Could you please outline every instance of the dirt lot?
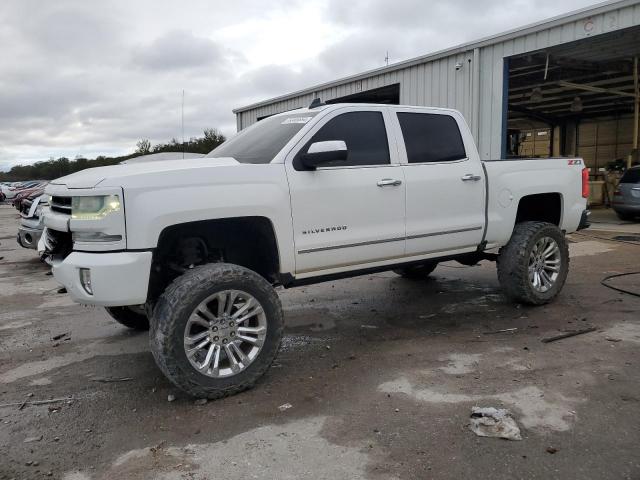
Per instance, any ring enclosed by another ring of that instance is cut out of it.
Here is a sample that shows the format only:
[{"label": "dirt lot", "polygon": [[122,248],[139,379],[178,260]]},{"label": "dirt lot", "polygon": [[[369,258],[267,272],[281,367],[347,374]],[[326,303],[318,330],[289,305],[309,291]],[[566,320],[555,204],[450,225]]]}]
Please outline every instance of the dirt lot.
[{"label": "dirt lot", "polygon": [[[610,273],[640,270],[639,245],[605,240],[618,234],[600,230],[586,232],[601,239],[572,235],[572,267],[565,290],[554,304],[536,309],[509,303],[500,293],[493,263],[467,268],[454,263],[442,264],[428,281],[413,282],[385,273],[281,292],[287,324],[286,336],[277,363],[253,390],[224,400],[200,404],[176,391],[159,372],[148,349],[147,334],[131,332],[115,323],[100,309],[78,306],[57,291],[57,284],[34,252],[22,249],[14,242],[18,220],[15,210],[0,205],[0,333],[0,403],[13,405],[0,407],[0,478],[127,479],[266,479],[589,478],[640,478],[640,314],[640,299],[602,287],[599,280]],[[522,428],[522,442],[476,437],[468,428],[470,410],[473,405],[508,407]],[[545,344],[541,338],[593,325],[595,332]],[[615,285],[640,290],[640,276],[616,280]],[[68,397],[73,400],[37,405],[20,403]],[[514,332],[489,333],[516,327]]]}]

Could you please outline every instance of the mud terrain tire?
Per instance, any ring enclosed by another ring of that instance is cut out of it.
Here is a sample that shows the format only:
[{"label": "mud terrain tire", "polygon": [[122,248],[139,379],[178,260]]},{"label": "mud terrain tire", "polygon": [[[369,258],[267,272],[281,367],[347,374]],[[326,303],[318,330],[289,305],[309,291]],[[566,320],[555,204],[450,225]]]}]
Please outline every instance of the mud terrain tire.
[{"label": "mud terrain tire", "polygon": [[[270,283],[258,274],[246,268],[233,264],[217,263],[195,267],[173,281],[160,297],[153,311],[150,334],[151,350],[158,366],[168,379],[179,388],[190,395],[199,398],[217,399],[238,393],[252,387],[256,382],[270,367],[278,352],[283,332],[283,314],[279,297]],[[253,360],[239,372],[225,377],[212,377],[198,370],[187,357],[184,335],[188,320],[203,301],[219,292],[242,291],[253,297],[261,306],[266,318],[266,333],[260,350]]]},{"label": "mud terrain tire", "polygon": [[[510,240],[500,251],[497,262],[498,279],[505,295],[517,302],[533,305],[542,305],[550,302],[558,295],[564,284],[569,270],[569,254],[567,242],[564,233],[554,224],[543,222],[524,222],[516,225]],[[531,268],[535,268],[536,246],[545,239],[552,239],[558,247],[556,258],[560,261],[558,267],[557,275],[550,287],[545,291],[541,291],[534,286]]]}]

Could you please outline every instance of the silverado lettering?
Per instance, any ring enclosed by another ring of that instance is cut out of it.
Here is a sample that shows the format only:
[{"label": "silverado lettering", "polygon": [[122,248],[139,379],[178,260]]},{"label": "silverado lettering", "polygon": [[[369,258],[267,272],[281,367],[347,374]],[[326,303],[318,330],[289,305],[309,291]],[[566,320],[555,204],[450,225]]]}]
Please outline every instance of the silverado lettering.
[{"label": "silverado lettering", "polygon": [[346,230],[347,226],[345,225],[343,226],[338,226],[322,228],[316,228],[307,230],[303,230],[302,233],[303,235],[310,234],[319,233],[323,233],[333,231],[337,231]]}]

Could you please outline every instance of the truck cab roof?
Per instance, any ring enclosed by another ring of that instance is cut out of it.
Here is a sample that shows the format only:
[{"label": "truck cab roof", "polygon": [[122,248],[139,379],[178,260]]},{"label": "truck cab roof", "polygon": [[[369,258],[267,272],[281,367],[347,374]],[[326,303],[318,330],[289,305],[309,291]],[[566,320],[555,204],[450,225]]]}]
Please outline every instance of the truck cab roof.
[{"label": "truck cab roof", "polygon": [[417,109],[427,111],[439,111],[453,113],[458,113],[458,111],[454,109],[438,107],[430,107],[411,105],[388,104],[370,103],[358,103],[347,102],[343,103],[322,104],[316,107],[306,107],[290,110],[272,115],[273,116],[285,116],[293,113],[316,112],[326,112],[347,107],[356,108],[361,108],[365,107],[374,108],[387,108],[391,109],[400,108],[406,108]]}]

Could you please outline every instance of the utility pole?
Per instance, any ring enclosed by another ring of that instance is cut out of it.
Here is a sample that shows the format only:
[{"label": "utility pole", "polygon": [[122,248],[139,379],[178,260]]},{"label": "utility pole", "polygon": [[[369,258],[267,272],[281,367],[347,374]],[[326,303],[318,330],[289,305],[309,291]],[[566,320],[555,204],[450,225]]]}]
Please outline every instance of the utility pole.
[{"label": "utility pole", "polygon": [[387,66],[389,65],[389,55],[387,50],[385,58],[386,67]]},{"label": "utility pole", "polygon": [[185,152],[185,148],[184,129],[184,104],[185,92],[183,88],[182,93],[182,98],[181,119],[182,140],[182,157],[184,161]]},{"label": "utility pole", "polygon": [[638,68],[638,57],[634,57],[633,69],[634,89],[634,110],[633,137],[632,154],[628,156],[627,168],[631,168],[633,160],[637,161],[640,157],[638,150],[638,145],[640,108],[640,86]]}]

